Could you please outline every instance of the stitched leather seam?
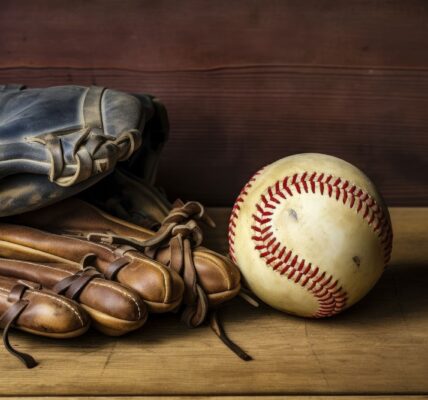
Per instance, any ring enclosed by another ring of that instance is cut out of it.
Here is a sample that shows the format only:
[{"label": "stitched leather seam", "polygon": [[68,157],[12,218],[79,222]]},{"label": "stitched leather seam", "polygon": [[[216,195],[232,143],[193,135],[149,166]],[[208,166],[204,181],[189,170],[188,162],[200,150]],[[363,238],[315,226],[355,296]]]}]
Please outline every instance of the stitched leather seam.
[{"label": "stitched leather seam", "polygon": [[269,267],[304,287],[317,298],[320,307],[314,315],[316,317],[330,316],[338,313],[346,306],[347,293],[339,286],[339,282],[334,280],[332,275],[328,275],[316,266],[295,254],[276,240],[271,222],[271,216],[278,205],[289,197],[303,193],[320,193],[341,202],[361,215],[368,224],[379,237],[383,249],[385,265],[389,260],[392,248],[392,232],[388,219],[376,202],[370,195],[349,181],[323,173],[306,173],[295,174],[278,181],[264,192],[256,206],[257,211],[253,215],[254,225],[250,228],[254,231],[252,238],[256,249]]},{"label": "stitched leather seam", "polygon": [[5,240],[0,240],[0,248],[2,243],[4,243],[10,247],[15,248],[21,249],[30,250],[37,254],[42,255],[47,255],[49,259],[53,261],[62,262],[75,265],[78,265],[78,263],[54,254],[47,252],[44,250],[40,250],[36,248],[31,247],[25,244],[18,243]]},{"label": "stitched leather seam", "polygon": [[[137,301],[134,297],[122,290],[113,286],[108,284],[105,282],[92,281],[91,284],[98,285],[98,286],[107,287],[117,292],[130,299],[135,305],[138,311],[138,319],[140,319],[142,314],[141,309]],[[60,271],[61,272],[68,274],[70,276],[74,275],[74,273],[69,271],[58,269],[54,267],[48,265],[32,263],[27,261],[19,261],[19,263],[27,264],[28,265],[32,265],[39,268],[43,268],[50,269],[56,272]]]},{"label": "stitched leather seam", "polygon": [[17,260],[13,260],[11,261],[15,261],[20,264],[23,263],[21,264],[31,265],[39,268],[43,268],[52,270],[56,272],[61,271],[71,276],[75,273],[65,270],[58,269],[49,265],[33,263],[33,262]]},{"label": "stitched leather seam", "polygon": [[[131,300],[135,305],[138,311],[138,319],[140,319],[142,314],[140,306],[138,304],[137,300],[129,294],[122,290],[111,285],[105,282],[92,281],[91,284],[97,285],[100,286],[107,287],[117,292],[118,292]],[[60,271],[61,272],[68,274],[70,276],[74,275],[74,273],[69,271],[58,269],[54,267],[48,265],[40,264],[33,263],[25,261],[20,261],[20,263],[22,263],[35,266],[39,268],[45,268],[50,269],[56,272]]]},{"label": "stitched leather seam", "polygon": [[[132,263],[130,262],[136,261],[143,264],[146,262],[156,269],[161,272],[164,283],[165,292],[163,301],[167,303],[168,297],[171,293],[171,289],[167,280],[168,272],[166,268],[162,265],[154,260],[147,258],[141,253],[135,249],[131,249],[133,253],[129,254],[128,251],[122,256],[131,258],[129,265],[124,266],[124,269]],[[111,250],[110,248],[94,242],[90,242],[90,243],[102,248],[106,249],[110,251],[115,255],[114,250]],[[117,246],[115,250],[120,249],[120,246]]]},{"label": "stitched leather seam", "polygon": [[[157,269],[161,272],[164,283],[165,290],[164,299],[163,301],[166,303],[170,300],[172,300],[168,298],[171,297],[172,287],[172,281],[173,279],[171,275],[169,275],[171,278],[171,284],[170,286],[167,278],[169,273],[166,267],[154,260],[150,259],[146,259],[144,258],[143,260],[148,262]],[[141,259],[134,254],[134,255],[129,256],[135,260],[142,262]],[[137,251],[138,250],[134,250],[136,251],[138,255],[141,255]],[[174,300],[176,299],[171,299]]]},{"label": "stitched leather seam", "polygon": [[[84,327],[84,323],[79,312],[72,306],[61,299],[48,294],[35,291],[32,291],[32,294],[47,297],[51,299],[56,302],[58,302],[65,306],[65,307],[69,309],[76,315],[80,322],[82,326],[83,327]],[[4,296],[7,297],[9,292],[9,291],[3,288],[0,288],[0,291],[5,292]]]},{"label": "stitched leather seam", "polygon": [[134,297],[122,290],[106,283],[104,282],[100,282],[92,281],[93,284],[100,286],[107,287],[113,290],[118,292],[131,300],[135,305],[138,311],[138,319],[141,319],[142,314],[141,309],[137,301]]},{"label": "stitched leather seam", "polygon": [[[171,290],[168,285],[166,273],[166,268],[161,265],[158,265],[155,261],[151,260],[146,260],[151,262],[150,264],[161,272],[164,282],[165,290],[164,301],[165,303],[168,299],[168,288],[170,292]],[[109,253],[114,255],[114,249],[111,248],[105,245],[93,242],[87,242],[87,241],[83,239],[67,237],[67,239],[72,239],[86,242],[89,244],[102,249],[108,251]],[[136,259],[139,262],[143,262],[137,255],[140,255],[137,251],[138,250],[133,250],[138,253],[136,255],[131,253],[125,256],[131,258],[131,262]],[[54,234],[54,235],[58,236],[62,237],[59,235]],[[146,261],[145,258],[144,261]]]},{"label": "stitched leather seam", "polygon": [[[69,263],[76,264],[76,261],[71,261],[67,259],[61,257],[55,254],[49,253],[48,252],[17,243],[5,241],[2,241],[13,246],[32,250],[39,253],[48,255],[49,258],[61,261],[65,263]],[[166,301],[169,300],[169,297],[171,290],[169,283],[167,281],[167,272],[166,268],[156,262],[152,260],[146,260],[151,262],[150,265],[161,272],[164,283],[165,291],[164,298],[164,302],[168,302]],[[97,243],[92,242],[88,242],[85,240],[58,235],[58,234],[51,233],[49,234],[58,237],[62,239],[66,239],[69,241],[75,240],[79,240],[87,243],[94,246],[110,252],[110,254],[114,254],[114,250],[106,246],[101,245]],[[143,262],[139,258],[134,255],[129,255],[129,257],[140,262]]]},{"label": "stitched leather seam", "polygon": [[59,298],[57,298],[51,295],[45,293],[37,292],[35,290],[34,294],[41,296],[47,297],[57,301],[61,303],[66,307],[73,311],[73,312],[78,318],[83,328],[84,324],[84,323],[80,314],[74,307],[63,300]]},{"label": "stitched leather seam", "polygon": [[[62,261],[63,262],[76,264],[76,262],[61,257],[55,254],[49,253],[43,250],[41,250],[17,243],[14,242],[2,241],[13,246],[32,250],[39,253],[48,255],[49,258]],[[167,269],[153,260],[146,260],[151,262],[150,265],[161,272],[164,283],[165,290],[164,299],[166,303],[170,294],[171,290],[170,286],[167,281]],[[65,239],[71,243],[75,240],[79,240],[80,242],[84,242],[88,244],[108,251],[109,253],[114,255],[114,250],[113,250],[107,246],[92,242],[87,242],[86,240],[63,236],[53,233],[49,233],[49,235],[52,235],[61,239]],[[130,255],[129,257],[140,262],[143,262],[135,255]],[[138,256],[140,254],[137,252]]]},{"label": "stitched leather seam", "polygon": [[211,260],[219,273],[221,274],[223,279],[223,283],[226,285],[228,290],[232,289],[231,283],[232,279],[231,278],[224,269],[222,265],[222,264],[217,263],[217,259],[214,254],[210,254],[210,252],[208,251],[195,250],[194,255],[195,262],[197,257],[205,258]]}]

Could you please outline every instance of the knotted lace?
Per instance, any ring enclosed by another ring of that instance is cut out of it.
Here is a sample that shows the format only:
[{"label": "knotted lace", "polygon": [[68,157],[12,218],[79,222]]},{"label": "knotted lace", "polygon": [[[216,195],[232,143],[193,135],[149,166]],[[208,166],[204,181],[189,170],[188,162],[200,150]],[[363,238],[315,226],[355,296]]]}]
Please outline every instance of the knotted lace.
[{"label": "knotted lace", "polygon": [[[51,181],[65,187],[74,185],[87,179],[96,174],[100,174],[112,169],[117,162],[128,159],[141,144],[141,133],[136,129],[131,129],[120,134],[117,138],[105,134],[101,130],[90,127],[85,127],[78,131],[71,132],[67,131],[63,132],[46,133],[27,140],[45,145],[51,162],[49,177]],[[74,173],[71,175],[66,174],[67,166],[62,140],[71,141],[73,136],[78,138],[74,140],[72,155],[74,164],[70,166],[74,169]]]},{"label": "knotted lace", "polygon": [[[155,259],[157,252],[161,249],[169,249],[169,267],[178,273],[184,280],[185,288],[184,303],[185,307],[181,319],[190,327],[196,327],[202,324],[207,318],[209,307],[208,298],[199,281],[193,258],[193,249],[201,244],[203,240],[203,231],[197,222],[202,222],[211,227],[215,227],[215,223],[207,214],[204,207],[198,202],[193,201],[184,203],[178,199],[173,205],[173,209],[162,222],[158,231],[149,239],[142,241],[132,238],[109,234],[89,233],[86,238],[91,241],[101,242],[112,244],[129,245],[142,252],[150,258]],[[211,327],[218,337],[236,354],[245,361],[251,360],[250,356],[228,338],[218,319],[217,313],[213,312],[210,319]]]}]

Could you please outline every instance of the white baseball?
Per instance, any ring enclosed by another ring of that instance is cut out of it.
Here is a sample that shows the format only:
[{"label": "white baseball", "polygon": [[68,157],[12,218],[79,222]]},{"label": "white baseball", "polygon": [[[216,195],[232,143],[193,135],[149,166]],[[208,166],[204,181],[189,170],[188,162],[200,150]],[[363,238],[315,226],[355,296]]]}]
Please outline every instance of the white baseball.
[{"label": "white baseball", "polygon": [[366,295],[379,279],[390,256],[392,248],[392,230],[388,211],[373,183],[356,167],[338,158],[320,154],[299,154],[284,158],[267,166],[255,174],[242,190],[236,201],[230,218],[229,231],[230,255],[239,267],[250,289],[263,301],[277,309],[300,316],[311,317],[324,317],[334,315],[349,307]]}]

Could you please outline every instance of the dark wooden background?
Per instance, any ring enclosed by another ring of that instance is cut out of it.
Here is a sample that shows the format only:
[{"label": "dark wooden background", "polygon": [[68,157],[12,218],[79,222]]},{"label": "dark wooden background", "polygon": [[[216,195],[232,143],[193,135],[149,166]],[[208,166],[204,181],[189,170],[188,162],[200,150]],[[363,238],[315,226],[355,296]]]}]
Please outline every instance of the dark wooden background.
[{"label": "dark wooden background", "polygon": [[357,165],[376,181],[390,205],[428,205],[428,2],[424,0],[350,0],[344,1],[322,0],[218,0],[214,1],[66,0],[2,0],[0,4],[0,83],[23,83],[34,87],[64,84],[104,85],[127,91],[149,92],[158,95],[168,106],[172,129],[170,141],[164,153],[159,182],[173,195],[200,200],[210,205],[229,205],[250,175],[261,166],[290,154],[302,152],[324,152],[341,157]]}]

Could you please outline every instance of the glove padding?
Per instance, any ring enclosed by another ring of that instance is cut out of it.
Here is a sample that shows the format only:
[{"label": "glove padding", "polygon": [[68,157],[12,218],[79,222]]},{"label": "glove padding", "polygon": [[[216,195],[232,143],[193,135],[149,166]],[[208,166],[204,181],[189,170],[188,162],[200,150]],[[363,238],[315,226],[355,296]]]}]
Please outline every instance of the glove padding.
[{"label": "glove padding", "polygon": [[[130,246],[113,246],[106,244],[99,244],[76,238],[51,233],[25,226],[1,222],[0,227],[0,257],[18,260],[40,263],[58,263],[84,267],[88,265],[94,267],[108,279],[116,281],[133,289],[138,293],[147,306],[150,312],[166,312],[174,310],[181,304],[184,288],[183,283],[179,275],[158,262],[147,257]],[[51,206],[61,211],[61,206]],[[23,215],[15,217],[20,219]]]},{"label": "glove padding", "polygon": [[[145,95],[135,96],[113,90],[97,87],[63,86],[40,89],[24,89],[20,86],[0,86],[0,217],[17,214],[53,203],[77,193],[90,186],[112,171],[118,161],[129,159],[142,143],[144,125],[155,115],[159,114],[160,103]],[[144,164],[144,155],[141,155],[139,165]],[[148,146],[154,146],[155,140],[150,140]],[[152,127],[156,125],[153,121],[148,125]],[[144,154],[151,153],[145,149]]]},{"label": "glove padding", "polygon": [[45,263],[0,258],[0,276],[4,276],[34,282],[51,291],[76,301],[86,310],[93,322],[93,326],[103,333],[113,336],[119,336],[139,328],[144,324],[147,318],[147,308],[141,299],[135,291],[116,282],[106,280],[99,271],[89,266],[82,267],[76,264],[55,262]]},{"label": "glove padding", "polygon": [[[176,272],[183,278],[185,289],[184,297],[185,309],[183,318],[188,325],[194,327],[204,322],[209,308],[217,306],[235,297],[240,292],[240,272],[231,260],[215,252],[199,246],[202,239],[200,228],[194,221],[188,218],[197,210],[196,218],[209,221],[199,203],[189,203],[174,210],[157,233],[112,216],[81,200],[73,198],[64,201],[57,205],[45,208],[12,218],[15,223],[25,223],[31,226],[48,231],[84,238],[90,241],[100,243],[104,246],[112,246],[118,249],[124,246],[131,246],[138,249],[148,257],[169,267],[172,272]],[[0,224],[0,237],[2,233]]]},{"label": "glove padding", "polygon": [[32,334],[55,338],[70,338],[82,335],[89,328],[90,320],[85,310],[72,300],[45,290],[36,284],[0,275],[0,327],[3,331],[3,341],[6,349],[17,358],[28,368],[37,367],[37,362],[30,355],[14,349],[9,341],[9,329],[13,327]]}]

